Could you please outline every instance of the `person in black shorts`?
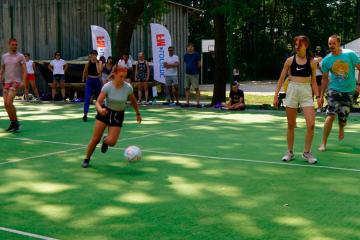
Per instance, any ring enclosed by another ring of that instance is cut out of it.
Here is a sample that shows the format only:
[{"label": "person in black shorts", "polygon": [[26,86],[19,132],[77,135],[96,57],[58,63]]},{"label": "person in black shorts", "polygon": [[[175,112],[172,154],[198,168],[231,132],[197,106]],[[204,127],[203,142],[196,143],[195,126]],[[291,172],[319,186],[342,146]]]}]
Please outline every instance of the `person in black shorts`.
[{"label": "person in black shorts", "polygon": [[83,160],[82,167],[85,168],[89,167],[90,159],[98,143],[99,143],[106,128],[108,128],[108,132],[107,136],[104,136],[102,141],[101,152],[104,153],[108,150],[108,146],[114,146],[117,142],[119,138],[124,118],[124,112],[127,100],[129,99],[136,113],[136,119],[139,124],[142,120],[133,90],[131,85],[125,81],[127,74],[127,69],[120,66],[116,66],[112,74],[114,79],[104,85],[97,99],[96,104],[97,115],[93,134],[87,149],[85,159]]}]

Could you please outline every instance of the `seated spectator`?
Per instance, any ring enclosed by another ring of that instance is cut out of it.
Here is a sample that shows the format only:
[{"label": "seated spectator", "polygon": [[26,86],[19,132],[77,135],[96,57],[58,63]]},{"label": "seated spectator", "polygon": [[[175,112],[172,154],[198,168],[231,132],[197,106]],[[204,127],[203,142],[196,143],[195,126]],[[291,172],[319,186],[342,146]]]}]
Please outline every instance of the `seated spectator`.
[{"label": "seated spectator", "polygon": [[227,110],[238,110],[242,111],[245,110],[244,92],[240,89],[239,90],[239,86],[238,82],[234,81],[231,86],[231,88],[229,96],[229,102],[225,103],[222,103],[222,108],[220,109]]}]

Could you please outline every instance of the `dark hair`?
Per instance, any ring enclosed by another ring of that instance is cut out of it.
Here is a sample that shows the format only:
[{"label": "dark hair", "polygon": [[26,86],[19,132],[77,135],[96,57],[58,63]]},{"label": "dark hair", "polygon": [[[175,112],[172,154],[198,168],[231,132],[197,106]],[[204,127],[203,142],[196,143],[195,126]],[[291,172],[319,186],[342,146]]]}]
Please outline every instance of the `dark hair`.
[{"label": "dark hair", "polygon": [[105,60],[107,59],[103,56],[102,56],[98,59],[101,60],[103,62],[107,61]]},{"label": "dark hair", "polygon": [[30,54],[28,53],[24,53],[24,56],[26,56],[30,57]]},{"label": "dark hair", "polygon": [[232,84],[232,86],[238,86],[238,82],[237,81],[233,81]]},{"label": "dark hair", "polygon": [[187,45],[187,47],[191,46],[194,47],[194,44],[191,42],[190,41]]},{"label": "dark hair", "polygon": [[97,50],[92,50],[91,49],[90,54],[94,54],[98,55],[98,54]]},{"label": "dark hair", "polygon": [[338,42],[340,45],[341,41],[341,37],[339,35],[335,34],[332,35],[328,38],[330,39],[331,38],[335,38]]},{"label": "dark hair", "polygon": [[56,51],[54,54],[54,56],[55,58],[57,54],[58,55],[61,57],[61,55],[60,51]]}]

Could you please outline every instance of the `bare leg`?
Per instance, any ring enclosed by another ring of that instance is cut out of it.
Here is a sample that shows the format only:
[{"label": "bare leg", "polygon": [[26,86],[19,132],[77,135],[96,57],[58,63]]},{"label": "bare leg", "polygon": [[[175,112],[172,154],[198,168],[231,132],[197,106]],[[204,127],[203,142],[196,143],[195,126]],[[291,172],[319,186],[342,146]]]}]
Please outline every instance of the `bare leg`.
[{"label": "bare leg", "polygon": [[100,142],[102,135],[104,131],[107,126],[106,124],[100,121],[96,120],[93,135],[88,145],[88,147],[86,153],[86,159],[90,159],[95,149],[97,144]]},{"label": "bare leg", "polygon": [[294,143],[294,139],[295,133],[294,135],[296,124],[297,110],[296,108],[292,108],[286,107],[287,119],[288,121],[287,136],[288,151],[292,152],[293,151]]},{"label": "bare leg", "polygon": [[313,107],[303,107],[303,110],[306,122],[307,128],[305,139],[304,152],[310,152],[314,134],[315,124],[315,112]]},{"label": "bare leg", "polygon": [[52,100],[54,100],[55,99],[56,91],[57,84],[56,80],[53,80],[52,87]]},{"label": "bare leg", "polygon": [[30,84],[34,92],[36,97],[39,98],[39,94],[35,81],[30,81]]},{"label": "bare leg", "polygon": [[65,82],[66,81],[62,80],[60,82],[61,94],[64,101],[65,99]]},{"label": "bare leg", "polygon": [[186,104],[189,104],[190,96],[190,89],[186,89],[185,92],[186,100]]},{"label": "bare leg", "polygon": [[328,115],[325,120],[323,133],[322,142],[319,148],[317,149],[320,151],[325,151],[326,149],[327,140],[331,131],[333,124],[334,121],[336,116],[334,115]]},{"label": "bare leg", "polygon": [[198,89],[196,89],[196,99],[198,106],[200,103],[200,90]]},{"label": "bare leg", "polygon": [[344,129],[346,125],[346,122],[343,122],[339,121],[339,131],[338,140],[340,141],[344,139]]}]

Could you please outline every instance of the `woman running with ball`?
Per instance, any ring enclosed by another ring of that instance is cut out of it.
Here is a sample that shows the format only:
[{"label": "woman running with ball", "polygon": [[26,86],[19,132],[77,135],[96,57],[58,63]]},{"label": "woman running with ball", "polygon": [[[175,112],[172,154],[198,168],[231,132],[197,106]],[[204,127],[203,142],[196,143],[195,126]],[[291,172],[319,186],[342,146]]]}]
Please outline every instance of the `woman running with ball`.
[{"label": "woman running with ball", "polygon": [[133,90],[130,84],[125,82],[127,74],[127,69],[120,66],[116,66],[112,74],[113,80],[104,85],[97,99],[96,104],[97,115],[93,135],[88,145],[85,158],[82,163],[82,167],[85,168],[89,167],[90,159],[97,145],[100,141],[104,131],[108,126],[108,135],[103,137],[101,152],[104,153],[108,150],[108,146],[114,146],[119,138],[124,117],[124,111],[127,99],[129,99],[136,113],[136,119],[139,124],[142,120]]}]

